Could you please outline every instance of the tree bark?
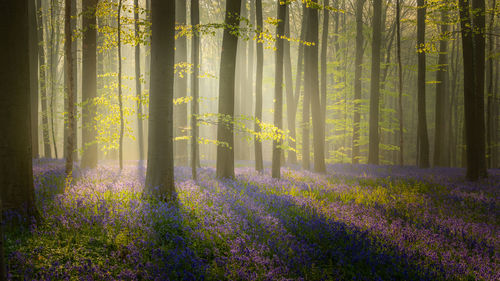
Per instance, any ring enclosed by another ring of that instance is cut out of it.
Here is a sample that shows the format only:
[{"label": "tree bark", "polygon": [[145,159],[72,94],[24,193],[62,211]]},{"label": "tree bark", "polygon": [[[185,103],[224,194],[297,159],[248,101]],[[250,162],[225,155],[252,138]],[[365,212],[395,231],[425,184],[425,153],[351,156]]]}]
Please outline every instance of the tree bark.
[{"label": "tree bark", "polygon": [[37,10],[38,28],[38,57],[40,69],[39,78],[39,86],[41,94],[42,122],[42,135],[44,151],[43,155],[47,158],[51,158],[51,150],[49,133],[48,114],[47,84],[46,76],[47,76],[46,70],[47,66],[45,54],[44,41],[44,33],[42,11],[41,12],[42,7],[41,0],[37,0],[37,4],[38,12]]},{"label": "tree bark", "polygon": [[380,78],[380,56],[381,34],[382,0],[373,0],[373,19],[372,42],[372,55],[371,78],[370,110],[369,133],[369,150],[368,163],[379,165],[379,110],[380,88],[379,82]]},{"label": "tree bark", "polygon": [[[73,126],[73,130],[71,133],[68,131],[69,127],[68,125],[69,121],[69,113],[70,107],[69,102],[69,98],[66,94],[70,93],[66,91],[64,102],[64,112],[65,119],[64,134],[64,150],[63,152],[65,160],[67,158],[67,154],[72,153],[73,162],[77,157],[77,137],[76,126],[77,125]],[[70,30],[72,36],[73,31],[77,29],[76,22],[77,9],[76,4],[77,6],[76,0],[71,0],[71,7]],[[73,96],[72,98],[75,104],[77,101],[77,65],[76,60],[72,64],[72,75],[73,83],[72,90]],[[71,53],[72,59],[76,59],[77,55],[77,49],[76,38],[71,45]],[[68,146],[66,145],[71,134],[74,135],[73,139],[74,144],[74,148],[69,152],[67,151]],[[65,72],[64,79],[65,87],[69,84],[68,77]],[[76,107],[74,104],[72,107],[73,112],[73,116],[76,116]],[[66,65],[67,61],[65,59],[65,69],[67,69]]]},{"label": "tree bark", "polygon": [[121,20],[122,0],[119,0],[118,7],[117,24],[118,28],[117,33],[117,40],[118,62],[118,97],[120,116],[120,120],[119,143],[119,165],[121,171],[123,168],[123,149],[124,127],[123,102],[122,91],[122,62],[121,39]]},{"label": "tree bark", "polygon": [[191,58],[193,66],[193,72],[191,80],[191,90],[193,99],[192,103],[191,130],[192,134],[191,145],[191,162],[192,176],[193,180],[197,181],[197,159],[199,154],[198,149],[198,132],[197,117],[199,110],[198,98],[199,96],[199,78],[198,80],[199,72],[199,56],[200,34],[196,27],[200,24],[199,13],[199,0],[191,0],[191,24],[193,27],[193,33],[191,51]]},{"label": "tree bark", "polygon": [[73,56],[71,18],[73,9],[72,8],[72,0],[65,0],[65,72],[66,78],[65,89],[67,100],[67,122],[65,129],[68,135],[65,141],[65,157],[66,161],[65,166],[65,172],[68,177],[73,173],[73,152],[75,149],[75,142],[74,127],[76,126],[75,113],[74,87]]},{"label": "tree bark", "polygon": [[98,157],[97,153],[96,132],[94,121],[96,114],[96,108],[94,104],[94,100],[97,96],[97,48],[96,13],[97,0],[82,0],[83,19],[82,20],[83,29],[82,54],[82,100],[83,104],[82,111],[82,144],[83,152],[81,162],[82,169],[95,168],[97,165],[97,161]]},{"label": "tree bark", "polygon": [[29,51],[30,67],[30,89],[31,101],[30,99],[31,108],[32,148],[33,155],[32,155],[35,159],[39,158],[38,133],[38,68],[38,50],[37,27],[37,9],[34,0],[28,1],[29,13],[29,37],[30,47]]},{"label": "tree bark", "polygon": [[[284,69],[285,77],[287,112],[287,128],[290,134],[288,144],[290,146],[291,150],[288,151],[288,159],[290,164],[297,164],[297,158],[295,150],[296,148],[296,128],[295,124],[296,120],[296,105],[293,90],[292,65],[291,67],[290,41],[284,39]],[[287,5],[287,13],[285,25],[285,35],[288,39],[290,36],[290,21],[289,8]]]},{"label": "tree bark", "polygon": [[352,155],[352,164],[358,164],[360,155],[359,152],[359,143],[360,135],[359,137],[360,123],[360,103],[362,91],[362,83],[361,79],[362,75],[362,68],[364,47],[363,28],[363,7],[366,0],[357,0],[356,3],[355,18],[356,16],[356,44],[355,51],[356,55],[355,60],[355,67],[354,90],[354,101],[353,132]]},{"label": "tree bark", "polygon": [[395,0],[397,1],[396,5],[396,9],[397,47],[398,74],[398,102],[399,124],[399,165],[402,166],[404,165],[404,128],[403,123],[404,125],[403,104],[403,77],[401,57],[401,13],[400,0]]},{"label": "tree bark", "polygon": [[173,142],[173,103],[174,91],[173,84],[174,80],[175,20],[175,1],[151,0],[152,14],[151,59],[151,86],[149,110],[148,161],[146,176],[146,192],[162,197],[165,200],[175,200]]},{"label": "tree bark", "polygon": [[237,48],[238,36],[232,32],[232,28],[239,26],[240,20],[239,16],[241,7],[241,0],[235,0],[226,2],[225,26],[223,35],[219,81],[219,113],[217,133],[217,139],[218,143],[217,150],[217,163],[216,172],[217,178],[234,178],[234,125],[235,87],[236,54]]},{"label": "tree bark", "polygon": [[[254,129],[257,134],[261,132],[259,124],[262,120],[262,93],[263,71],[263,43],[258,39],[256,47],[256,78],[255,93],[256,97],[255,108],[255,115],[256,121],[254,125]],[[261,140],[256,136],[254,140],[255,152],[255,167],[256,171],[261,172],[263,171],[263,164],[262,145]],[[256,19],[257,31],[261,34],[263,27],[262,4],[262,0],[255,0],[256,10]]]},{"label": "tree bark", "polygon": [[11,210],[19,212],[22,216],[39,218],[35,204],[32,165],[32,155],[30,89],[30,68],[29,49],[30,45],[29,38],[29,24],[28,1],[1,1],[0,6],[0,37],[9,44],[0,44],[0,64],[5,67],[0,68],[0,119],[3,123],[0,127],[0,182],[0,197],[3,201],[2,210]]},{"label": "tree bark", "polygon": [[[320,81],[321,85],[320,84],[321,93],[320,100],[321,114],[321,118],[323,126],[322,131],[323,129],[323,136],[326,134],[326,125],[325,127],[326,119],[327,97],[327,64],[328,42],[328,35],[329,19],[329,15],[330,11],[325,7],[329,5],[329,0],[324,0],[324,4],[325,8],[323,10],[323,24],[321,50],[321,77]],[[327,141],[323,138],[323,142]],[[326,143],[324,143],[323,146],[324,148]]]},{"label": "tree bark", "polygon": [[[284,56],[283,52],[284,46],[284,39],[282,39],[285,33],[285,29],[286,11],[287,7],[285,3],[281,3],[278,1],[277,15],[278,21],[276,28],[276,34],[277,38],[276,41],[275,64],[275,84],[274,107],[274,125],[278,130],[282,130],[283,124],[283,86],[283,66]],[[273,139],[272,166],[272,178],[280,178],[281,160],[281,137]]]}]

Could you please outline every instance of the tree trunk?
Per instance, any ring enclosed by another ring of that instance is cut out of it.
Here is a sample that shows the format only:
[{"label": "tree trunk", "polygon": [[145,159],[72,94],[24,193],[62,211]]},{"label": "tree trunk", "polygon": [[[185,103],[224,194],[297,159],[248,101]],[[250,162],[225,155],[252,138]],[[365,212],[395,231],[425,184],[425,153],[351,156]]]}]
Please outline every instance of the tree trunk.
[{"label": "tree trunk", "polygon": [[151,86],[149,110],[148,161],[146,179],[146,192],[159,196],[167,200],[175,200],[174,171],[173,144],[173,94],[175,47],[175,1],[152,0],[152,14],[151,59]]},{"label": "tree trunk", "polygon": [[60,41],[59,38],[60,36],[58,20],[56,12],[57,12],[59,8],[59,3],[55,0],[51,0],[51,6],[50,11],[51,15],[50,20],[51,18],[50,26],[51,30],[50,47],[50,71],[51,93],[50,101],[49,105],[50,115],[50,124],[52,139],[52,143],[55,156],[56,160],[58,158],[58,154],[56,137],[55,120],[56,117],[55,110],[56,97],[57,93],[56,89],[57,85],[57,67],[59,56],[59,45]]},{"label": "tree trunk", "polygon": [[313,44],[305,48],[305,92],[309,94],[312,112],[313,132],[314,140],[313,144],[314,154],[314,171],[320,173],[326,173],[324,147],[324,122],[322,119],[319,88],[318,61],[318,10],[310,7],[308,10],[308,21],[306,37],[306,42],[312,42]]},{"label": "tree trunk", "polygon": [[417,164],[419,168],[429,168],[429,147],[426,116],[426,95],[425,91],[426,83],[426,69],[425,30],[426,6],[425,0],[417,0],[417,38],[418,60],[418,76],[417,80],[418,102],[418,107],[417,146]]},{"label": "tree trunk", "polygon": [[241,7],[241,0],[235,0],[226,2],[225,26],[223,35],[219,81],[219,113],[217,133],[217,139],[218,143],[217,150],[217,163],[216,172],[217,178],[234,178],[234,125],[232,122],[234,121],[235,89],[236,53],[237,49],[238,36],[232,32],[231,27],[235,27],[239,26],[240,20],[239,16]]},{"label": "tree trunk", "polygon": [[[256,121],[254,125],[254,129],[257,134],[261,132],[259,124],[262,120],[262,93],[263,71],[263,43],[258,40],[256,48],[256,56],[257,60],[256,65],[256,78],[255,93],[256,97],[255,108],[255,115]],[[262,144],[261,140],[256,136],[254,140],[255,152],[255,167],[256,171],[261,172],[263,171],[263,165]],[[262,0],[255,0],[256,10],[256,22],[258,33],[262,32],[263,28],[262,4]]]},{"label": "tree trunk", "polygon": [[[328,42],[329,13],[331,12],[328,9],[324,8],[323,13],[323,24],[321,50],[321,77],[320,81],[321,93],[320,101],[321,113],[321,118],[323,126],[322,131],[323,129],[323,137],[326,132],[326,125],[325,127],[326,119],[327,97],[327,64]],[[324,0],[324,5],[325,7],[329,5],[329,0]],[[322,146],[325,147],[326,142]],[[323,140],[324,143],[326,140]]]},{"label": "tree trunk", "polygon": [[438,70],[436,73],[436,93],[435,116],[435,129],[434,152],[433,162],[435,166],[448,166],[446,151],[446,141],[445,137],[446,131],[446,109],[448,85],[448,43],[446,38],[448,31],[448,11],[444,8],[441,12],[441,36],[438,63]]},{"label": "tree trunk", "polygon": [[[296,120],[296,105],[293,90],[292,65],[291,67],[290,41],[284,39],[284,69],[285,77],[287,112],[287,128],[290,134],[290,138],[288,144],[290,146],[291,150],[288,151],[288,158],[290,164],[297,164],[296,147],[296,128],[295,124]],[[290,21],[289,8],[287,5],[287,13],[285,25],[285,35],[288,39],[290,36]]]},{"label": "tree trunk", "polygon": [[3,123],[0,127],[0,182],[0,197],[3,203],[2,210],[13,210],[28,218],[27,222],[30,222],[29,216],[38,217],[35,204],[32,165],[32,155],[30,89],[30,74],[29,43],[29,24],[28,1],[1,1],[0,6],[0,37],[9,44],[0,44],[0,65],[5,66],[0,69],[0,119]]},{"label": "tree trunk", "polygon": [[73,9],[72,8],[72,0],[65,0],[65,67],[66,83],[65,83],[67,102],[67,116],[68,116],[65,129],[68,135],[65,141],[65,157],[66,161],[65,166],[65,171],[67,176],[71,176],[73,169],[73,152],[75,149],[75,142],[74,127],[76,126],[75,113],[74,87],[73,58],[71,18]]},{"label": "tree trunk", "polygon": [[82,0],[83,19],[82,20],[83,35],[82,48],[82,103],[84,104],[82,108],[82,144],[83,152],[81,162],[81,167],[85,169],[97,167],[97,155],[98,149],[96,141],[96,131],[94,121],[96,114],[96,108],[93,100],[97,97],[97,47],[96,17],[95,12],[97,4],[97,0]]},{"label": "tree trunk", "polygon": [[[276,32],[277,40],[276,38],[275,67],[275,84],[274,107],[274,125],[278,130],[282,130],[283,116],[282,117],[283,105],[283,64],[284,56],[283,52],[284,44],[284,39],[280,39],[285,35],[285,29],[286,11],[287,7],[285,3],[278,2],[277,14],[278,22],[276,28]],[[281,158],[281,137],[273,139],[272,166],[272,178],[280,178]]]},{"label": "tree trunk", "polygon": [[42,120],[42,134],[44,149],[44,157],[51,158],[51,150],[49,133],[48,114],[48,108],[46,70],[46,61],[44,43],[44,35],[43,20],[41,8],[42,8],[41,0],[37,0],[37,6],[38,10],[37,14],[38,24],[38,56],[40,73],[39,74],[40,90],[41,94]]},{"label": "tree trunk", "polygon": [[[187,103],[181,103],[174,106],[174,125],[175,131],[174,138],[181,138],[187,136],[186,129],[188,124]],[[175,162],[177,165],[186,166],[188,165],[188,141],[185,139],[179,139],[174,142],[175,151],[174,149]],[[188,62],[187,57],[187,38],[184,34],[176,39],[175,58],[175,64],[184,64]],[[187,75],[176,73],[174,81],[174,98],[183,98],[187,97],[187,92],[188,84]],[[177,26],[185,26],[187,22],[187,5],[186,0],[175,0],[176,4],[175,17]],[[184,68],[182,67],[177,69],[180,70]]]},{"label": "tree trunk", "polygon": [[[65,91],[64,106],[65,125],[64,128],[64,148],[63,155],[66,160],[68,153],[72,153],[73,162],[77,157],[77,140],[76,124],[73,128],[73,130],[71,133],[68,131],[69,127],[69,113],[70,107],[69,102],[68,91]],[[72,64],[72,74],[73,84],[71,91],[73,94],[72,98],[75,104],[77,101],[77,65],[76,60]],[[71,0],[71,6],[70,31],[72,36],[73,31],[77,29],[76,23],[77,9],[76,4],[77,6],[76,0]],[[75,38],[71,45],[71,51],[72,59],[76,59],[77,55],[76,40]],[[67,144],[72,133],[74,135],[73,139],[74,147],[70,152],[66,149],[68,148]],[[65,72],[64,79],[65,87],[69,85],[68,76]],[[72,105],[73,116],[76,116],[76,106]],[[66,63],[68,62],[65,59],[65,69],[67,69]]]},{"label": "tree trunk", "polygon": [[374,0],[373,15],[372,45],[372,55],[371,78],[370,110],[369,131],[369,150],[368,163],[379,165],[379,111],[380,87],[379,83],[380,75],[380,56],[381,34],[382,0]]},{"label": "tree trunk", "polygon": [[359,164],[359,151],[360,109],[360,105],[362,90],[362,83],[361,79],[362,73],[363,53],[364,49],[363,47],[364,43],[363,32],[363,7],[366,0],[356,0],[356,9],[355,13],[356,21],[356,45],[355,50],[356,54],[355,61],[354,94],[354,101],[353,132],[352,155],[352,164]]},{"label": "tree trunk", "polygon": [[31,110],[31,125],[32,131],[31,135],[32,139],[32,155],[35,159],[39,158],[38,135],[38,68],[38,50],[37,27],[37,8],[34,0],[28,1],[29,13],[29,38],[30,46],[29,50],[30,68],[30,92],[31,100],[30,98]]},{"label": "tree trunk", "polygon": [[193,72],[191,80],[191,90],[193,99],[192,103],[191,130],[192,134],[191,145],[191,162],[192,176],[193,180],[197,181],[197,159],[199,154],[198,149],[198,132],[197,117],[199,110],[198,98],[199,96],[199,50],[200,34],[196,28],[200,24],[199,13],[199,0],[191,0],[191,24],[193,27],[193,32],[191,52],[191,58],[193,66]]},{"label": "tree trunk", "polygon": [[[135,82],[136,86],[137,110],[138,137],[139,162],[141,166],[144,159],[144,140],[143,117],[142,92],[141,75],[140,52],[140,43],[137,41],[134,49],[135,53]],[[134,0],[134,19],[135,23],[134,30],[136,39],[139,37],[140,28],[139,23],[139,0]]]}]

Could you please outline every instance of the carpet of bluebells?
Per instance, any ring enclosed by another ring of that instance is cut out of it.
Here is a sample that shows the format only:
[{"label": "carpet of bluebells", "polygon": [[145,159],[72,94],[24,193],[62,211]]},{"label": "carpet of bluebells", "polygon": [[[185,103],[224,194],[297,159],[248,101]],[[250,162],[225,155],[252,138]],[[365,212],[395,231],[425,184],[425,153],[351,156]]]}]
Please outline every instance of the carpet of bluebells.
[{"label": "carpet of bluebells", "polygon": [[358,165],[330,165],[326,176],[284,167],[281,180],[272,179],[268,170],[262,175],[249,168],[236,168],[236,180],[215,180],[215,170],[211,168],[200,169],[198,183],[190,180],[190,168],[175,168],[177,203],[171,204],[143,196],[144,170],[132,165],[121,171],[115,166],[102,166],[96,170],[80,172],[65,180],[62,162],[41,160],[34,165],[36,200],[43,219],[40,223],[27,223],[28,227],[20,227],[9,223],[16,215],[8,216],[5,226],[8,277],[12,280],[500,280],[500,170],[490,170],[490,177],[477,183],[465,182],[463,169],[441,168],[423,170],[412,167],[401,167]]}]

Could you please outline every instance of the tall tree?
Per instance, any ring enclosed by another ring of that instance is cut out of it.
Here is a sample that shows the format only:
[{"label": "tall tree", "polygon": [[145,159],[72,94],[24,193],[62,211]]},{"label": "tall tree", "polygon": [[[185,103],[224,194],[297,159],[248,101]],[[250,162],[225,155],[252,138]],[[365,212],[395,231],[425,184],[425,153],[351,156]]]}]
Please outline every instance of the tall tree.
[{"label": "tall tree", "polygon": [[354,90],[354,105],[353,128],[352,160],[352,163],[355,164],[359,163],[359,156],[360,124],[360,105],[362,90],[362,83],[361,79],[362,73],[362,68],[364,47],[363,26],[363,7],[366,0],[357,0],[356,3],[355,15],[356,21],[356,44],[355,51],[356,55],[355,60],[355,67]]},{"label": "tall tree", "polygon": [[29,50],[30,68],[30,92],[31,98],[30,102],[31,106],[31,125],[32,131],[31,135],[32,139],[32,148],[33,158],[39,158],[38,133],[38,68],[38,50],[37,27],[37,8],[34,0],[31,1],[28,1],[29,13],[29,38],[30,46]]},{"label": "tall tree", "polygon": [[[304,90],[302,112],[302,169],[310,169],[310,106],[311,108],[310,96],[311,96],[308,90],[307,79],[308,81],[308,74],[307,57],[308,59],[307,50],[307,46],[304,46],[304,77]],[[307,33],[310,32],[309,26],[311,23],[309,9],[305,3],[303,9],[303,14],[306,18],[303,22],[306,29],[304,34],[306,42],[308,38]]]},{"label": "tall tree", "polygon": [[59,2],[55,0],[51,0],[50,9],[50,30],[51,30],[49,43],[50,55],[50,65],[49,63],[50,75],[51,93],[49,105],[50,115],[50,124],[52,139],[53,150],[55,155],[56,160],[58,157],[58,153],[56,137],[56,109],[57,83],[58,69],[59,55],[60,35],[59,12],[58,14],[59,6]]},{"label": "tall tree", "polygon": [[0,44],[0,65],[9,67],[0,67],[0,119],[2,123],[0,127],[0,181],[0,190],[3,210],[14,210],[25,216],[33,216],[38,217],[35,204],[32,165],[30,86],[30,74],[29,43],[29,24],[28,1],[0,1],[0,37],[9,44]]},{"label": "tall tree", "polygon": [[438,70],[436,73],[436,92],[435,115],[435,129],[434,152],[433,162],[434,166],[448,166],[448,159],[446,151],[446,133],[447,129],[446,122],[446,108],[448,88],[448,39],[446,38],[448,34],[448,6],[441,7],[441,21],[440,30],[441,36],[438,60]]},{"label": "tall tree", "polygon": [[[293,85],[292,70],[290,48],[290,43],[288,40],[284,40],[284,65],[285,81],[286,91],[287,127],[290,135],[289,144],[288,144],[291,148],[288,153],[288,159],[291,164],[297,164],[297,158],[295,150],[296,148],[296,125],[295,127],[296,119],[296,112],[297,108],[296,101],[293,90]],[[287,12],[285,26],[285,37],[290,38],[290,15],[289,6],[287,6]]]},{"label": "tall tree", "polygon": [[175,199],[174,172],[173,143],[173,95],[175,47],[175,1],[152,0],[151,51],[151,85],[149,109],[148,161],[146,179],[146,192],[161,196],[165,199],[170,200]]},{"label": "tall tree", "polygon": [[[68,153],[72,153],[73,162],[76,161],[77,155],[77,125],[73,126],[73,130],[71,133],[68,131],[69,127],[68,125],[69,121],[69,111],[70,109],[68,93],[66,91],[64,101],[65,121],[66,125],[64,127],[64,149],[63,154],[66,159]],[[71,91],[73,95],[72,98],[75,104],[77,101],[77,67],[76,59],[77,55],[77,40],[72,38],[71,50],[71,54],[74,61],[72,64],[72,76],[73,82]],[[71,12],[70,27],[71,35],[73,35],[73,31],[76,30],[77,0],[71,0]],[[74,149],[70,151],[67,150],[68,146],[66,145],[72,133],[73,134],[74,144]],[[68,76],[65,72],[64,80],[65,86],[69,85]],[[73,116],[76,116],[76,106],[72,105]],[[65,60],[65,70],[67,67],[67,60]]]},{"label": "tall tree", "polygon": [[96,130],[94,125],[94,121],[96,114],[96,109],[94,105],[94,100],[97,96],[97,42],[96,19],[96,11],[98,0],[82,0],[82,8],[83,12],[82,25],[83,30],[82,49],[82,103],[84,104],[82,110],[82,144],[83,152],[81,162],[81,168],[96,168],[98,155],[97,156]]},{"label": "tall tree", "polygon": [[368,164],[379,164],[379,120],[380,80],[380,55],[381,39],[382,5],[382,0],[373,0],[373,14],[372,45],[372,56],[370,94],[370,106],[369,129],[369,147]]},{"label": "tall tree", "polygon": [[401,0],[396,0],[396,21],[397,43],[397,53],[396,58],[397,56],[398,70],[398,102],[399,124],[399,165],[404,166],[404,130],[403,100],[402,102],[403,94],[403,75],[401,57]]},{"label": "tall tree", "polygon": [[124,127],[123,101],[122,92],[122,61],[121,38],[121,18],[122,4],[122,0],[119,0],[118,6],[117,23],[118,28],[117,29],[117,33],[118,65],[118,97],[120,117],[119,145],[119,162],[120,170],[123,169],[123,149]]},{"label": "tall tree", "polygon": [[199,13],[199,0],[191,0],[191,24],[193,27],[193,33],[191,51],[191,58],[193,66],[193,71],[191,81],[191,92],[193,97],[191,110],[192,114],[191,119],[191,130],[192,134],[191,145],[191,162],[192,176],[193,180],[197,180],[197,157],[199,153],[198,150],[198,130],[197,117],[199,110],[198,98],[199,96],[199,56],[200,34],[196,27],[200,24]]},{"label": "tall tree", "polygon": [[[278,23],[276,27],[276,36],[275,69],[275,74],[274,117],[274,125],[277,129],[282,130],[283,124],[283,59],[284,39],[285,29],[286,11],[287,7],[285,2],[278,1],[277,4],[278,5],[277,12]],[[272,164],[272,178],[280,178],[281,160],[281,142],[280,138],[275,138],[273,141]]]},{"label": "tall tree", "polygon": [[75,114],[74,85],[73,63],[74,65],[73,56],[71,19],[73,10],[72,8],[73,0],[65,0],[65,66],[66,84],[65,84],[68,108],[67,106],[67,124],[65,128],[69,135],[65,141],[65,156],[66,160],[65,169],[66,175],[71,175],[73,170],[73,152],[75,149],[75,141],[74,128],[76,124]]},{"label": "tall tree", "polygon": [[[308,22],[306,36],[306,41],[312,43],[311,46],[307,46],[305,49],[305,92],[308,92],[310,97],[310,104],[312,109],[313,133],[314,167],[314,171],[320,173],[326,173],[324,146],[325,142],[324,120],[322,118],[319,88],[318,58],[318,45],[319,41],[318,22],[318,9],[311,7],[308,10]],[[316,0],[312,0],[313,3],[317,3]]]},{"label": "tall tree", "polygon": [[[139,42],[136,42],[134,50],[135,60],[135,82],[136,86],[137,110],[138,137],[138,144],[139,158],[141,165],[144,158],[144,136],[143,121],[142,114],[143,116],[142,94],[141,75],[140,52],[141,50]],[[139,0],[134,0],[134,33],[137,41],[140,35],[139,14],[140,11]]]},{"label": "tall tree", "polygon": [[40,69],[39,76],[39,84],[41,100],[42,116],[42,135],[44,151],[44,157],[49,158],[51,157],[51,150],[49,133],[48,114],[47,84],[46,75],[47,77],[46,66],[46,60],[44,42],[44,32],[43,23],[42,8],[42,4],[41,0],[37,0],[37,4],[38,12],[37,10],[38,32],[38,57]]},{"label": "tall tree", "polygon": [[[174,106],[174,119],[175,137],[182,137],[186,135],[186,130],[188,122],[187,119],[187,103],[182,103]],[[187,39],[185,35],[177,37],[175,41],[176,45],[175,52],[175,63],[179,72],[182,67],[179,65],[187,63]],[[176,163],[183,166],[188,166],[188,144],[186,139],[179,139],[174,142],[175,150],[174,154]],[[187,94],[188,83],[187,76],[182,74],[177,73],[175,76],[174,85],[174,98],[185,98]],[[175,0],[176,4],[175,17],[177,26],[185,26],[187,21],[187,5],[186,0]]]},{"label": "tall tree", "polygon": [[[329,14],[330,12],[328,8],[327,8],[329,4],[329,0],[324,0],[323,17],[323,26],[321,44],[321,53],[320,57],[321,63],[321,77],[320,81],[321,97],[320,101],[321,107],[321,119],[323,122],[323,135],[325,135],[325,131],[326,127],[325,124],[326,120],[327,96],[327,60],[328,46]],[[325,140],[323,136],[323,142]]]},{"label": "tall tree", "polygon": [[234,127],[233,123],[234,117],[235,95],[235,83],[236,55],[238,38],[233,29],[239,26],[240,18],[241,0],[226,1],[225,25],[223,35],[219,81],[219,113],[217,133],[217,139],[218,143],[217,150],[217,161],[216,174],[218,178],[234,178]]},{"label": "tall tree", "polygon": [[[488,48],[487,71],[486,75],[487,95],[486,132],[487,136],[487,154],[488,156],[487,167],[490,168],[494,167],[496,158],[496,152],[494,148],[495,134],[495,126],[496,121],[495,106],[495,93],[494,84],[495,80],[494,73],[494,67],[495,61],[494,56],[495,48],[494,50],[495,40],[495,36],[490,35],[488,39]],[[489,22],[489,33],[493,33],[495,25],[495,13],[491,11],[491,16]],[[491,7],[496,7],[496,0],[491,0]]]},{"label": "tall tree", "polygon": [[417,138],[417,164],[419,168],[429,168],[429,145],[427,129],[426,112],[426,93],[425,89],[426,83],[426,61],[425,30],[426,8],[425,0],[417,0],[417,40],[418,62],[417,93],[418,91],[418,115]]},{"label": "tall tree", "polygon": [[[254,129],[257,134],[261,131],[259,124],[259,121],[262,121],[262,92],[263,70],[263,43],[258,39],[256,47],[256,73],[255,94],[256,98],[255,107],[255,117],[257,120],[254,125]],[[255,152],[255,169],[261,173],[263,169],[263,165],[262,144],[259,138],[256,136],[254,140]],[[263,29],[262,2],[262,0],[255,0],[256,10],[256,28],[258,33],[261,33]]]}]

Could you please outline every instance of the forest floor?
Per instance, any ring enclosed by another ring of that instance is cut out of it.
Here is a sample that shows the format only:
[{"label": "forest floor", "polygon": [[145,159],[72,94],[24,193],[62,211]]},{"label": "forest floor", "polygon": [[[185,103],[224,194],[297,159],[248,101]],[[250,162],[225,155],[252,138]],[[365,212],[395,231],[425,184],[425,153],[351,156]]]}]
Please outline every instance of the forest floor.
[{"label": "forest floor", "polygon": [[327,175],[283,168],[281,180],[272,179],[268,170],[262,175],[249,168],[236,168],[236,180],[217,181],[214,168],[200,169],[199,182],[190,181],[190,168],[176,168],[177,205],[143,198],[144,170],[130,165],[121,172],[112,165],[75,175],[72,185],[64,178],[63,163],[59,161],[39,160],[34,166],[36,198],[43,221],[21,229],[8,222],[16,219],[14,214],[8,215],[4,229],[6,237],[6,254],[9,278],[13,280],[302,280],[500,280],[500,170],[490,170],[490,178],[476,183],[465,182],[463,169],[439,168],[422,170],[410,167],[355,165],[329,165]]}]

